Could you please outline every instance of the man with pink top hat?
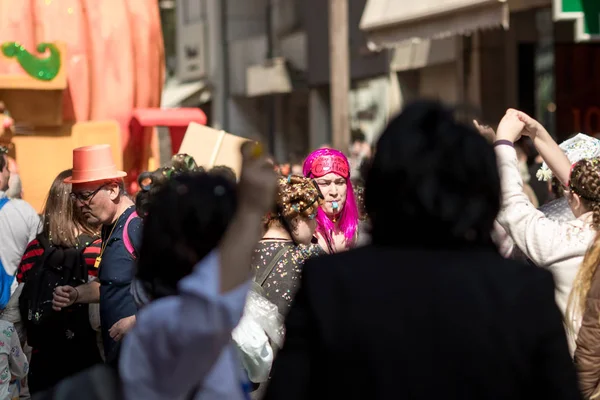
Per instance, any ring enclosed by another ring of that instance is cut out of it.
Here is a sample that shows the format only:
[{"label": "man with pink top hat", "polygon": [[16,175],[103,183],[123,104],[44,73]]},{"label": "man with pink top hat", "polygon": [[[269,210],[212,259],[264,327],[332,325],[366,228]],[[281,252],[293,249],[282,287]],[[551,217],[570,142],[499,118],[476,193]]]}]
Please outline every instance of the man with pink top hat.
[{"label": "man with pink top hat", "polygon": [[126,173],[117,169],[113,159],[110,145],[95,145],[73,149],[73,173],[65,182],[72,184],[72,198],[90,224],[102,224],[102,244],[100,256],[96,259],[96,265],[99,269],[98,280],[77,287],[65,286],[56,288],[53,303],[54,308],[58,311],[75,303],[100,303],[101,328],[105,355],[108,360],[115,352],[117,342],[121,340],[124,334],[134,325],[137,308],[130,291],[130,285],[135,272],[135,250],[140,247],[142,230],[141,220],[135,213],[135,206],[125,191],[124,178]]}]

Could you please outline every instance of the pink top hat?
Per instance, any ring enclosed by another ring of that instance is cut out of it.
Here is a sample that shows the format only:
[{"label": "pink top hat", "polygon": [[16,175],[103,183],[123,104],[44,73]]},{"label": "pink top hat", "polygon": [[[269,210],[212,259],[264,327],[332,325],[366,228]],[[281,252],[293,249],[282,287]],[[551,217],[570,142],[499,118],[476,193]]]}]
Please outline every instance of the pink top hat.
[{"label": "pink top hat", "polygon": [[116,166],[113,159],[110,145],[106,144],[81,147],[73,150],[73,167],[72,176],[65,179],[64,182],[74,184],[122,178],[126,176],[126,172],[117,170]]}]

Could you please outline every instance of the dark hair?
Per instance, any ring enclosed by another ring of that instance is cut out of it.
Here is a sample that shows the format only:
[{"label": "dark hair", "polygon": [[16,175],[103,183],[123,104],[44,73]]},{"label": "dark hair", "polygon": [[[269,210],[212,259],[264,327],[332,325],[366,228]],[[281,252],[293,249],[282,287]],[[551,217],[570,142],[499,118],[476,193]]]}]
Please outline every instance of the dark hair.
[{"label": "dark hair", "polygon": [[364,184],[363,180],[359,178],[352,179],[352,181],[357,207],[359,214],[359,219],[364,222],[368,217],[365,209],[364,198]]},{"label": "dark hair", "polygon": [[560,181],[559,179],[554,176],[553,176],[551,180],[551,191],[554,196],[555,199],[558,199],[564,197],[564,186]]},{"label": "dark hair", "polygon": [[72,189],[72,185],[63,181],[72,175],[72,170],[68,169],[57,175],[52,184],[42,212],[43,220],[43,227],[42,232],[47,239],[55,246],[68,247],[76,247],[78,244],[78,238],[80,234],[85,234],[91,236],[95,236],[99,231],[99,226],[91,226],[82,215],[80,210],[71,199],[70,194]]},{"label": "dark hair", "polygon": [[366,136],[363,131],[359,128],[355,128],[357,129],[352,129],[351,133],[351,137],[352,143],[358,142],[362,143],[366,142]]},{"label": "dark hair", "polygon": [[148,213],[151,199],[158,191],[161,187],[165,185],[168,180],[168,172],[171,170],[170,167],[163,167],[151,172],[150,171],[142,173],[137,179],[141,189],[136,195],[135,200],[136,212],[140,217],[145,218]]},{"label": "dark hair", "polygon": [[186,172],[201,172],[205,171],[202,167],[198,167],[193,157],[183,153],[180,153],[173,156],[167,166],[161,167],[154,171],[146,171],[139,175],[138,179],[138,183],[141,189],[135,197],[136,213],[143,218],[148,214],[148,210],[151,199],[158,190],[171,178]]},{"label": "dark hair", "polygon": [[235,188],[227,179],[202,172],[185,172],[168,180],[151,198],[148,207],[148,214],[144,220],[143,237],[137,268],[137,277],[151,298],[155,299],[177,293],[177,285],[180,280],[191,273],[195,265],[217,247],[235,212],[237,204]]},{"label": "dark hair", "polygon": [[213,166],[209,171],[209,174],[216,176],[221,176],[223,177],[233,184],[237,184],[237,177],[235,173],[232,168],[229,167],[224,165]]},{"label": "dark hair", "polygon": [[436,101],[420,101],[407,106],[401,114],[391,121],[378,141],[376,151],[367,175],[365,193],[365,207],[372,221],[373,243],[387,245],[402,245],[437,246],[460,242],[491,242],[490,234],[500,206],[500,181],[493,148],[473,127],[456,121],[452,112]]},{"label": "dark hair", "polygon": [[7,168],[7,161],[8,161],[7,157],[8,153],[8,149],[6,147],[2,146],[0,146],[0,173],[6,166]]}]

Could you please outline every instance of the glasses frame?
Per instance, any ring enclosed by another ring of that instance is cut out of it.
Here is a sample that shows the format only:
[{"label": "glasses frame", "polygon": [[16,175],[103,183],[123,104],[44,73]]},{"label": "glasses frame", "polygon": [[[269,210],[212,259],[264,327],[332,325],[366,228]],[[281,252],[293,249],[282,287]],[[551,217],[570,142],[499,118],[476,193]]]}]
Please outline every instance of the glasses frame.
[{"label": "glasses frame", "polygon": [[96,194],[101,190],[110,184],[106,183],[94,190],[90,192],[78,193],[71,192],[70,195],[71,200],[75,202],[75,201],[79,201],[83,203],[85,203],[91,201]]}]

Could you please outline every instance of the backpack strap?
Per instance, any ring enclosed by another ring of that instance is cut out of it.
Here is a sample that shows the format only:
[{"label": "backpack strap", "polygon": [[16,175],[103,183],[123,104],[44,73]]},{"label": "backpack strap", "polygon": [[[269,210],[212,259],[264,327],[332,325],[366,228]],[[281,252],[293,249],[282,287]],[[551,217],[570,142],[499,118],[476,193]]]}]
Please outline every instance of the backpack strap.
[{"label": "backpack strap", "polygon": [[133,257],[134,261],[137,258],[134,246],[133,245],[129,236],[128,228],[132,219],[138,217],[137,211],[133,211],[129,216],[126,221],[124,226],[123,239],[124,245],[129,254]]},{"label": "backpack strap", "polygon": [[282,247],[275,255],[270,262],[266,267],[261,273],[256,275],[254,280],[261,288],[264,284],[264,283],[273,270],[277,263],[283,255],[289,248],[283,245]]},{"label": "backpack strap", "polygon": [[4,205],[5,205],[9,202],[9,198],[5,197],[1,198],[0,199],[0,209],[2,209]]}]

